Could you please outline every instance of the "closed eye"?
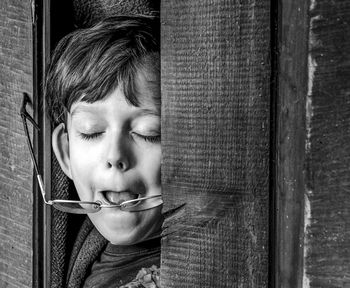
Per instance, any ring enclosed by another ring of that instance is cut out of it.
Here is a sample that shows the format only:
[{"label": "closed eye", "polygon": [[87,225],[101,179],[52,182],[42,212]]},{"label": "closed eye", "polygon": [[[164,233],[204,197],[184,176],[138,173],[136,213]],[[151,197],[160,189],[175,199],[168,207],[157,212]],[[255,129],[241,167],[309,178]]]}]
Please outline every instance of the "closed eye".
[{"label": "closed eye", "polygon": [[160,143],[161,141],[161,135],[144,135],[133,132],[131,133],[138,138],[139,138],[147,142],[154,143]]},{"label": "closed eye", "polygon": [[83,133],[79,133],[80,137],[84,140],[92,140],[96,139],[101,136],[104,132],[97,132],[95,133],[89,133],[91,134]]}]

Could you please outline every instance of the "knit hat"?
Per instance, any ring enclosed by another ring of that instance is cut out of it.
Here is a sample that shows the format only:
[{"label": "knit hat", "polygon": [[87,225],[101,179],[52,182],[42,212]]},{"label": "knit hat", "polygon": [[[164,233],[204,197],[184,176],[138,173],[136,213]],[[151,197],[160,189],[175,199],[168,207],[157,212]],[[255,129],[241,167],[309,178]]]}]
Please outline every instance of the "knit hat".
[{"label": "knit hat", "polygon": [[119,0],[73,0],[75,26],[81,28],[85,28],[91,26],[97,22],[108,17],[118,15],[144,15],[155,16],[159,15],[160,0],[131,0],[127,1]]}]

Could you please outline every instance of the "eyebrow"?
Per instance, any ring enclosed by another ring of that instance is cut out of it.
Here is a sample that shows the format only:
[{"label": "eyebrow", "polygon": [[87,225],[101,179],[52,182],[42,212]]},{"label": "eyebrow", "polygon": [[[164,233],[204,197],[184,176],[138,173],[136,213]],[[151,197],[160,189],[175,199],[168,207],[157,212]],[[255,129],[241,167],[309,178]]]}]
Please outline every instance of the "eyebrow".
[{"label": "eyebrow", "polygon": [[[96,111],[96,108],[98,111],[98,108],[94,107],[84,106],[86,105],[82,105],[75,107],[71,113],[70,111],[71,117],[73,117],[82,112],[92,113]],[[139,108],[142,116],[155,116],[160,117],[160,114],[159,109],[152,109],[136,107]]]},{"label": "eyebrow", "polygon": [[160,114],[158,108],[157,110],[144,108],[140,108],[141,110],[142,115],[146,115],[145,116],[149,115],[156,116],[160,117]]},{"label": "eyebrow", "polygon": [[99,108],[95,108],[83,105],[80,105],[76,107],[73,109],[74,110],[70,112],[71,116],[72,117],[82,112],[94,113],[93,112],[97,109]]}]

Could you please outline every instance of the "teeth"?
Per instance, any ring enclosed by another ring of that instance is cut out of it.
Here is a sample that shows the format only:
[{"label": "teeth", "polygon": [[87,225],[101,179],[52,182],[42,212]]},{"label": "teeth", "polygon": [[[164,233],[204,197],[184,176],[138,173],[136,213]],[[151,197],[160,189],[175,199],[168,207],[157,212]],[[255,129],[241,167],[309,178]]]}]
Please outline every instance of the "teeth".
[{"label": "teeth", "polygon": [[135,199],[139,196],[138,195],[130,193],[131,192],[119,192],[107,191],[105,194],[106,199],[113,204],[120,204],[125,201]]}]

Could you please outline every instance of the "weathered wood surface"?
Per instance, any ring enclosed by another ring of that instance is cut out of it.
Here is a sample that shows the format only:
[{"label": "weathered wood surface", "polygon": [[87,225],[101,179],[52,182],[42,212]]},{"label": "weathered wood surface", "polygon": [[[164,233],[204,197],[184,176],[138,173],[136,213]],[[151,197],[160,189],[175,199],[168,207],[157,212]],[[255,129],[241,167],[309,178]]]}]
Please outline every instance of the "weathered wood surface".
[{"label": "weathered wood surface", "polygon": [[165,1],[161,2],[162,62],[162,147],[163,151],[162,176],[165,210],[187,203],[180,212],[167,220],[164,225],[166,237],[162,240],[162,256],[161,277],[162,287],[268,287],[269,180],[269,169],[270,65],[269,61],[270,47],[270,1],[184,1]]},{"label": "weathered wood surface", "polygon": [[273,280],[276,288],[280,287],[287,288],[301,288],[303,284],[303,269],[304,251],[303,247],[304,235],[304,207],[305,173],[306,107],[307,83],[308,76],[307,71],[308,39],[308,13],[309,7],[308,1],[300,0],[282,0],[276,8],[274,18],[276,27],[274,43],[277,54],[273,54],[274,58],[273,74],[276,81],[274,100],[276,106],[275,145],[272,149],[276,155],[275,175],[272,176],[275,188],[275,227],[274,236],[275,242],[272,246],[274,250],[270,255],[273,260]]},{"label": "weathered wood surface", "polygon": [[0,4],[0,120],[0,164],[0,283],[0,287],[32,287],[32,281],[32,168],[19,112],[23,91],[32,93],[32,63],[31,16],[30,1],[10,0],[2,0]]},{"label": "weathered wood surface", "polygon": [[307,183],[305,251],[305,272],[304,287],[325,287],[329,288],[342,287],[350,287],[350,80],[350,2],[346,0],[330,1],[312,0],[310,6],[310,30],[308,67],[309,77],[306,118],[307,132],[307,175]]}]

